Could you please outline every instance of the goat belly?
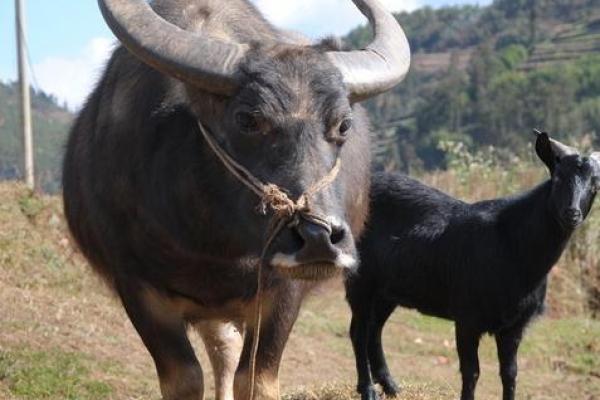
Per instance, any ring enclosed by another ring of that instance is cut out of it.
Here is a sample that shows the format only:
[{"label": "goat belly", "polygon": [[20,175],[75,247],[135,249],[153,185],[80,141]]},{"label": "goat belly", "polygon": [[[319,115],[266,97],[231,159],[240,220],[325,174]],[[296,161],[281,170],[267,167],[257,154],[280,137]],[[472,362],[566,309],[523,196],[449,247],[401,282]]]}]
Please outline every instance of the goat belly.
[{"label": "goat belly", "polygon": [[448,286],[436,281],[430,277],[422,277],[429,282],[424,285],[416,280],[414,275],[405,279],[395,279],[393,284],[387,291],[387,297],[391,298],[396,304],[407,308],[414,309],[426,315],[448,319],[452,319],[451,306],[452,302],[449,296]]}]

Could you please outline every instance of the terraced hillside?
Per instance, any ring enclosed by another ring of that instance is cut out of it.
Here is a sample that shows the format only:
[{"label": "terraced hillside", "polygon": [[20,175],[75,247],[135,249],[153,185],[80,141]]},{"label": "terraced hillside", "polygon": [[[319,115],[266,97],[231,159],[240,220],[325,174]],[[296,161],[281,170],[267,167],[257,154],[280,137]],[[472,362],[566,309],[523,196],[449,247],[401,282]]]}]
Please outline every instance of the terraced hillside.
[{"label": "terraced hillside", "polygon": [[[583,57],[600,53],[600,10],[592,10],[590,15],[584,16],[574,22],[567,23],[554,20],[546,20],[539,23],[543,26],[544,35],[541,41],[532,46],[532,52],[520,68],[524,70],[554,66],[558,64],[567,64]],[[463,70],[467,69],[470,64],[471,58],[477,46],[469,46],[464,48],[449,49],[445,51],[424,51],[414,54],[412,70],[424,73],[438,73],[447,71],[450,66]],[[503,36],[501,31],[491,40],[497,40]]]},{"label": "terraced hillside", "polygon": [[556,34],[552,39],[536,44],[534,51],[523,66],[523,69],[530,69],[550,66],[559,63],[564,64],[588,55],[600,53],[600,10],[598,11],[593,11],[592,14],[583,19],[571,24],[557,24],[555,28]]}]

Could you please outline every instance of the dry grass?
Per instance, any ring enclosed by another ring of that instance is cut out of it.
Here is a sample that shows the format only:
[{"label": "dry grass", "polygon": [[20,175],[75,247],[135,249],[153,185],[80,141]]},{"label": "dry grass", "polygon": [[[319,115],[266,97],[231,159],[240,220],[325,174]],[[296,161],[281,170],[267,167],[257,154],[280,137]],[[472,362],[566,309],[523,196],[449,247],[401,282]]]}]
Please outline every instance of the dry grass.
[{"label": "dry grass", "polygon": [[[0,187],[0,399],[75,399],[86,400],[109,399],[158,399],[159,395],[152,362],[118,303],[98,279],[89,272],[85,262],[69,243],[61,213],[60,198],[32,197],[21,185],[2,183]],[[544,318],[532,327],[521,351],[520,398],[600,400],[600,323],[587,318],[583,312],[566,311],[575,308],[561,306],[566,301],[552,290],[549,299],[557,304],[551,318]],[[295,327],[285,354],[281,374],[282,389],[288,400],[321,399],[355,399],[353,358],[347,332],[350,315],[344,300],[340,282],[331,282],[318,290],[307,302]],[[458,397],[459,383],[452,324],[399,309],[392,317],[386,328],[385,343],[392,371],[404,388],[402,399],[450,399]],[[494,346],[487,337],[481,345],[482,377],[478,391],[480,399],[497,398],[500,390]],[[198,341],[194,338],[203,367],[209,365]],[[438,176],[438,183],[449,183],[451,178]],[[558,269],[570,271],[572,267],[565,264]],[[590,229],[587,234],[593,236],[598,231]],[[209,386],[207,398],[213,398]]]}]

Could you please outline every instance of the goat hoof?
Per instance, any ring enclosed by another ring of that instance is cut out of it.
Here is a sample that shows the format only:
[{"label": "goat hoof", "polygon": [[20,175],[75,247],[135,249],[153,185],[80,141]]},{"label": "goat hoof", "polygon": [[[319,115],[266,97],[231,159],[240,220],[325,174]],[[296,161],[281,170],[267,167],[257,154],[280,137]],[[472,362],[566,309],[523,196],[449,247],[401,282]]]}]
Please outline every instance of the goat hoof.
[{"label": "goat hoof", "polygon": [[382,389],[386,396],[387,397],[395,397],[399,394],[400,390],[400,388],[394,381],[392,377],[388,375],[389,376],[385,376],[380,379],[378,379],[378,383],[381,385]]},{"label": "goat hoof", "polygon": [[380,400],[380,399],[375,389],[371,384],[370,386],[362,388],[359,388],[358,391],[359,392],[361,396],[361,400]]}]

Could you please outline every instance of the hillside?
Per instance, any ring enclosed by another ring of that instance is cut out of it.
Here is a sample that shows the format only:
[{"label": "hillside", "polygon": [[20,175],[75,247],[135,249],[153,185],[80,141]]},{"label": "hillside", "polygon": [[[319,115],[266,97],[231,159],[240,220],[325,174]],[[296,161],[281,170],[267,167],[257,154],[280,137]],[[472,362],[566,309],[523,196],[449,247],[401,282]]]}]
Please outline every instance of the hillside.
[{"label": "hillside", "polygon": [[[447,154],[444,149],[448,142],[462,142],[473,150],[493,145],[507,160],[524,152],[532,127],[547,129],[566,141],[585,142],[592,146],[600,145],[600,2],[596,0],[497,0],[487,7],[460,6],[435,9],[427,8],[395,15],[406,31],[413,51],[413,64],[407,80],[390,92],[366,103],[377,131],[376,150],[380,166],[390,169],[397,168],[407,171],[447,167]],[[369,31],[365,26],[354,29],[346,38],[347,45],[360,47],[369,41]]]},{"label": "hillside", "polygon": [[544,67],[571,62],[587,55],[600,53],[600,9],[594,10],[589,14],[577,21],[570,23],[557,24],[553,26],[555,32],[554,36],[543,42],[537,43],[532,53],[522,67],[527,69]]},{"label": "hillside", "polygon": [[[68,110],[58,105],[56,99],[40,91],[32,91],[32,103],[36,177],[41,188],[47,192],[55,192],[59,189],[63,148],[73,116]],[[13,179],[21,175],[22,155],[22,149],[20,133],[20,119],[19,96],[17,84],[0,83],[0,180]]]},{"label": "hillside", "polygon": [[[457,53],[462,61],[483,43],[490,42],[498,49],[514,44],[523,45],[532,49],[532,62],[549,62],[553,60],[568,61],[600,50],[600,1],[594,0],[495,0],[491,6],[479,7],[470,5],[445,7],[436,9],[425,7],[409,13],[405,12],[396,14],[396,18],[403,27],[410,41],[413,54],[413,70],[424,72],[446,71],[450,64],[451,54]],[[351,31],[345,38],[346,42],[353,47],[362,47],[368,42],[371,36],[368,26],[360,26]],[[465,68],[467,63],[463,61],[458,65]]]}]

